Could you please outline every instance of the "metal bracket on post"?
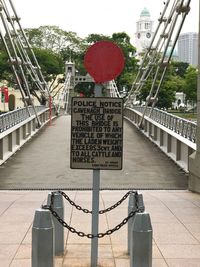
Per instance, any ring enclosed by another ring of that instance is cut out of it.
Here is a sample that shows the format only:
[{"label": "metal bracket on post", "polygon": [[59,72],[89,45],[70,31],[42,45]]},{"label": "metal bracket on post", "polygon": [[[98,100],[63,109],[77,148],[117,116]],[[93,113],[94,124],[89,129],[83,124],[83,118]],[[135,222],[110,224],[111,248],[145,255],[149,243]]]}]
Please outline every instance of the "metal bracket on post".
[{"label": "metal bracket on post", "polygon": [[[55,232],[55,254],[56,256],[63,255],[64,251],[64,228],[60,222],[53,216],[53,220]],[[61,219],[64,219],[64,212],[63,203],[63,199],[61,194],[57,192],[53,192],[54,196],[53,201],[53,205],[52,207],[54,211],[58,214]],[[48,194],[47,205],[50,206],[52,193],[50,193]]]},{"label": "metal bracket on post", "polygon": [[54,253],[55,255],[54,246],[54,229],[51,214],[49,210],[44,209],[40,208],[35,211],[35,213],[32,230],[32,267],[54,267]]},{"label": "metal bracket on post", "polygon": [[133,225],[131,236],[131,242],[130,263],[130,267],[152,267],[152,228],[151,224],[150,215],[147,213],[136,213]]}]

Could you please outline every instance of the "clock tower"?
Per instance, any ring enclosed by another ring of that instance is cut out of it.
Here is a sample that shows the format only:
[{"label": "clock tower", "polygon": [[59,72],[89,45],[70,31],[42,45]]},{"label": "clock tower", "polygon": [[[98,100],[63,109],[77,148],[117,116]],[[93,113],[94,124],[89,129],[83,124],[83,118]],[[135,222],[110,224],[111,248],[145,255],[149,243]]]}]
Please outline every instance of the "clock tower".
[{"label": "clock tower", "polygon": [[135,34],[135,42],[138,55],[139,54],[143,52],[150,44],[153,34],[153,22],[151,19],[150,14],[147,8],[144,8],[141,13],[140,15],[140,19],[136,22],[137,30]]}]

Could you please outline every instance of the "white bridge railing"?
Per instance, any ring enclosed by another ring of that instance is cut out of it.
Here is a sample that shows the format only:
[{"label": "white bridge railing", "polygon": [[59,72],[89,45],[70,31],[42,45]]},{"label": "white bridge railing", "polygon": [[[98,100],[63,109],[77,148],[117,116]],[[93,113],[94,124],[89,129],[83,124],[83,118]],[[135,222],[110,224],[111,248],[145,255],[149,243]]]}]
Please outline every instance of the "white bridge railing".
[{"label": "white bridge railing", "polygon": [[[10,157],[25,143],[43,127],[47,122],[51,120],[49,108],[42,106],[35,107],[37,111],[37,115],[41,123],[41,127],[38,127],[38,121],[35,114],[31,108],[29,109],[30,115],[25,108],[20,109],[0,115],[0,166],[4,162]],[[51,114],[53,119],[55,117],[55,111],[53,107]]]},{"label": "white bridge railing", "polygon": [[[144,117],[143,126],[141,132],[160,148],[161,150],[187,172],[188,172],[188,161],[189,157],[196,149],[196,144],[195,142],[197,125],[193,122],[189,121],[160,110],[155,109],[152,113],[150,118],[147,116]],[[136,107],[132,108],[125,108],[124,113],[124,117],[133,124],[137,126],[140,122],[142,115],[143,115],[144,107]],[[150,112],[150,107],[147,111],[147,113]]]},{"label": "white bridge railing", "polygon": [[[23,108],[17,109],[13,111],[5,113],[0,115],[0,133],[1,133],[14,126],[22,122],[27,119],[31,116],[34,115],[34,111],[32,107],[29,107],[30,116],[26,108]],[[48,109],[44,106],[36,106],[35,108],[38,114],[39,113],[43,111],[45,111]]]}]

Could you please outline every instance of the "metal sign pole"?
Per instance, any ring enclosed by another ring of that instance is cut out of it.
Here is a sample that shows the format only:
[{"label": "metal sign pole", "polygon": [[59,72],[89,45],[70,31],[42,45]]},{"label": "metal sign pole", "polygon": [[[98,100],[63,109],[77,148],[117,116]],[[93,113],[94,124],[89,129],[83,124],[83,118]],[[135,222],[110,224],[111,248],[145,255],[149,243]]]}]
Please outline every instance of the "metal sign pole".
[{"label": "metal sign pole", "polygon": [[[93,235],[97,235],[98,234],[99,216],[99,198],[100,180],[100,170],[93,170],[93,186],[92,205],[92,233]],[[91,267],[97,267],[98,265],[98,238],[96,237],[94,238],[92,238],[91,245]]]},{"label": "metal sign pole", "polygon": [[[92,202],[92,233],[93,235],[97,235],[98,234],[99,218],[99,201],[100,181],[100,170],[93,170],[93,183]],[[98,238],[96,237],[94,238],[92,238],[91,245],[91,267],[97,267],[98,265]],[[95,97],[101,97],[102,95],[102,86],[99,84],[95,84],[94,93]]]}]

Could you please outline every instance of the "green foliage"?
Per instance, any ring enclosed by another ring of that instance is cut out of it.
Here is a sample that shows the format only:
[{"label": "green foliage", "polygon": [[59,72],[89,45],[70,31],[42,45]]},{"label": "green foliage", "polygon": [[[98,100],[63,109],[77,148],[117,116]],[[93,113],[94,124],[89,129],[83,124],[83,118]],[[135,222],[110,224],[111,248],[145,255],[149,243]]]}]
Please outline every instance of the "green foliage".
[{"label": "green foliage", "polygon": [[110,36],[108,36],[100,34],[92,34],[88,35],[85,39],[85,42],[89,45],[91,45],[99,41],[103,41],[107,40],[108,41],[112,41]]},{"label": "green foliage", "polygon": [[70,31],[68,32],[63,30],[56,26],[40,26],[39,28],[35,28],[25,29],[26,34],[29,41],[32,46],[34,47],[51,50],[57,53],[58,53],[62,50],[68,48],[66,47],[71,47],[71,49],[75,50],[79,49],[79,46],[82,40],[82,39],[78,37],[76,33]]},{"label": "green foliage", "polygon": [[[56,26],[40,26],[42,27],[31,29],[25,29],[25,32],[31,45],[34,49],[35,54],[41,68],[43,74],[46,81],[53,81],[58,74],[64,74],[64,66],[66,61],[74,61],[78,75],[86,75],[86,71],[83,64],[84,60],[84,56],[88,47],[97,42],[103,40],[107,40],[112,41],[118,45],[122,50],[125,58],[125,67],[121,74],[117,77],[116,82],[118,89],[121,90],[125,87],[129,91],[138,71],[138,62],[135,56],[136,48],[131,44],[129,36],[124,32],[114,33],[110,36],[99,34],[90,34],[84,39],[77,36],[77,34],[73,32],[63,30]],[[166,73],[166,76],[159,92],[157,106],[168,108],[174,100],[175,92],[185,92],[187,100],[196,101],[197,81],[197,73],[196,69],[192,67],[188,67],[188,63],[178,62],[172,61]],[[8,57],[6,52],[3,47],[2,42],[0,42],[0,79],[5,79],[14,84],[12,69],[8,63]],[[82,92],[86,96],[91,96],[93,93],[94,83],[84,83],[76,85],[77,92]],[[151,88],[152,80],[152,76],[145,84],[142,89],[139,99],[145,101]],[[157,82],[156,86],[158,86],[160,75]],[[156,89],[154,88],[154,94]]]},{"label": "green foliage", "polygon": [[7,54],[3,48],[1,49],[0,50],[0,80],[6,80],[10,83],[8,84],[13,84],[13,77],[11,65],[9,63],[9,59]]},{"label": "green foliage", "polygon": [[162,85],[161,89],[158,96],[158,101],[156,105],[159,108],[170,108],[175,99],[175,95],[176,89],[175,91],[176,85],[176,83],[173,83],[173,80],[166,80]]},{"label": "green foliage", "polygon": [[185,85],[184,92],[186,95],[186,100],[188,100],[196,103],[197,101],[197,69],[191,66],[189,66],[186,72],[185,77]]},{"label": "green foliage", "polygon": [[137,63],[138,63],[135,57],[136,49],[130,42],[130,37],[124,32],[120,32],[122,33],[113,33],[112,37],[112,41],[118,45],[122,50],[125,58],[125,66],[123,71],[120,76],[116,79],[117,86],[119,90],[122,90],[123,87],[126,87],[128,90],[129,91],[134,80],[135,74],[137,70]]},{"label": "green foliage", "polygon": [[35,54],[42,71],[46,81],[50,81],[55,78],[58,74],[63,73],[64,69],[64,65],[62,60],[60,56],[52,51],[51,50],[35,48],[34,51]]}]

